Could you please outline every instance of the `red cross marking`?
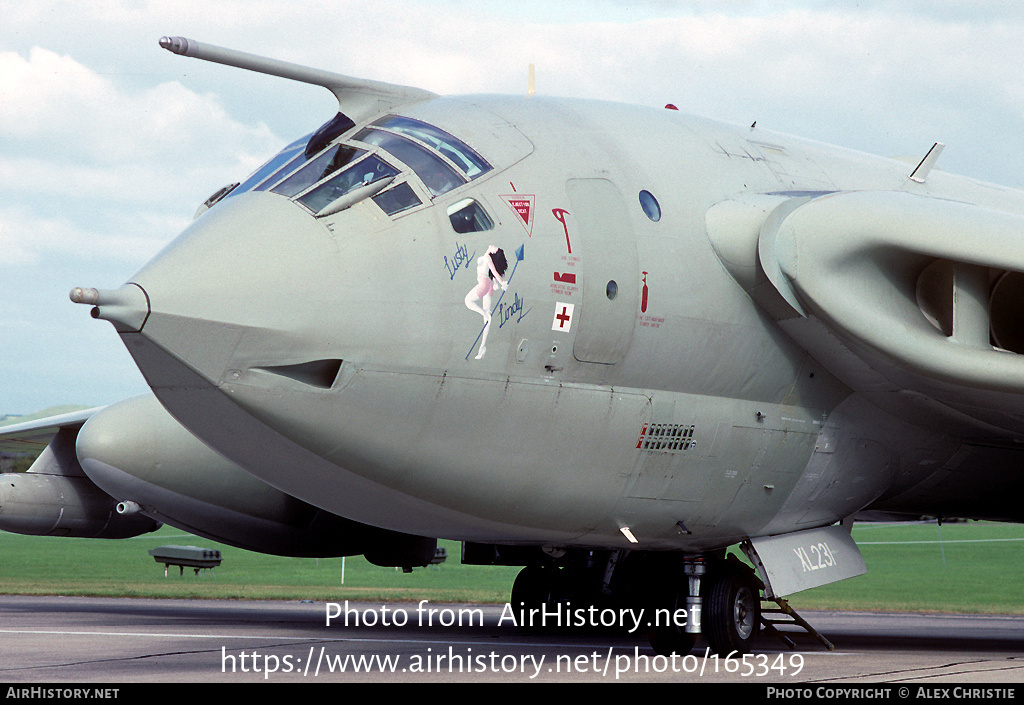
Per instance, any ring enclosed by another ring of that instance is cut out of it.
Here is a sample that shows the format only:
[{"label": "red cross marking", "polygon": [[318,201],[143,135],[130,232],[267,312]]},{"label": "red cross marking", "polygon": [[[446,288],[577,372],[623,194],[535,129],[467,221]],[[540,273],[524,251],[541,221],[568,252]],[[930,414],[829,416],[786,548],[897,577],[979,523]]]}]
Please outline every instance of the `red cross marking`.
[{"label": "red cross marking", "polygon": [[556,314],[556,318],[560,321],[559,327],[563,327],[570,320],[570,316],[567,313],[567,308],[563,305],[562,313]]}]

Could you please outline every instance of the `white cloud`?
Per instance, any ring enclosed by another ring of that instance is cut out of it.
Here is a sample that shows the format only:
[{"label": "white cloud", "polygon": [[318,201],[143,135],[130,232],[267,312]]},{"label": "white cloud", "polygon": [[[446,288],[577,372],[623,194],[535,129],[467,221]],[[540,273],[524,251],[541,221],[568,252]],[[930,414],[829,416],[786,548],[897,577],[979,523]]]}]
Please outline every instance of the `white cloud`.
[{"label": "white cloud", "polygon": [[14,52],[0,53],[0,98],[6,107],[0,114],[0,132],[7,147],[30,146],[36,152],[54,158],[106,165],[140,162],[151,166],[168,160],[173,167],[199,159],[221,162],[226,159],[245,159],[251,152],[279,142],[264,124],[244,125],[230,118],[214,95],[198,95],[177,82],[164,82],[140,92],[130,92],[69,57],[36,46],[27,59]]},{"label": "white cloud", "polygon": [[143,91],[126,90],[71,58],[35,47],[27,58],[13,52],[0,53],[0,136],[0,191],[14,203],[0,201],[0,234],[6,246],[0,261],[25,263],[58,251],[118,259],[153,251],[154,240],[165,241],[187,224],[187,217],[214,189],[251,171],[283,143],[261,122],[247,124],[231,118],[214,95],[200,95],[175,82],[160,83]]}]

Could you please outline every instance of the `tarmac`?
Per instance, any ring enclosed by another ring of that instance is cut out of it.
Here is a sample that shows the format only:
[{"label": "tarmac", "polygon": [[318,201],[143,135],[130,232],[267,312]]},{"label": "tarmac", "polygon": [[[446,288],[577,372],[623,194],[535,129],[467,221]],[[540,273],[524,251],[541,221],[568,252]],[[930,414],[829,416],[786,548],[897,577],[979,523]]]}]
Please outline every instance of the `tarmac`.
[{"label": "tarmac", "polygon": [[494,605],[227,601],[15,596],[0,596],[0,684],[139,683],[506,682],[643,682],[742,683],[765,688],[768,697],[844,697],[850,688],[887,687],[892,698],[924,697],[935,684],[956,684],[958,697],[1015,698],[1015,683],[1024,683],[1024,616],[809,612],[801,614],[832,644],[833,650],[803,631],[788,631],[795,648],[763,634],[751,655],[727,660],[712,654],[700,638],[688,656],[657,656],[638,632],[620,634],[597,630],[525,635],[515,626],[508,606]]}]

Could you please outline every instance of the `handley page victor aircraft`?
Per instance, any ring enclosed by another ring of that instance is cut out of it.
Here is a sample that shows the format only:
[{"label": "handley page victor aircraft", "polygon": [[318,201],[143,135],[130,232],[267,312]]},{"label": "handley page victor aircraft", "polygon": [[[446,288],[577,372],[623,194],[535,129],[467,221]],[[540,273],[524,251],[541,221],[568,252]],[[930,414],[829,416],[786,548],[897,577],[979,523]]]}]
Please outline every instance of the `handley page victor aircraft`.
[{"label": "handley page victor aircraft", "polygon": [[[773,599],[864,572],[864,564],[847,528],[865,508],[894,515],[1024,520],[1024,445],[1024,194],[933,170],[940,148],[913,162],[874,157],[748,128],[722,125],[669,110],[540,97],[440,97],[422,90],[361,80],[176,38],[160,41],[171,52],[327,87],[339,99],[339,115],[287,147],[252,176],[211,196],[188,229],[118,290],[73,289],[71,297],[114,325],[161,404],[141,399],[57,424],[52,466],[104,489],[101,498],[239,542],[237,526],[262,520],[266,534],[309,531],[338,553],[382,550],[394,565],[415,564],[434,536],[462,540],[465,562],[523,565],[511,596],[515,607],[577,605],[665,607],[689,618],[651,625],[652,642],[659,651],[687,651],[700,631],[719,653],[748,650],[760,627],[760,592]],[[756,571],[724,558],[725,548],[739,542]]]}]

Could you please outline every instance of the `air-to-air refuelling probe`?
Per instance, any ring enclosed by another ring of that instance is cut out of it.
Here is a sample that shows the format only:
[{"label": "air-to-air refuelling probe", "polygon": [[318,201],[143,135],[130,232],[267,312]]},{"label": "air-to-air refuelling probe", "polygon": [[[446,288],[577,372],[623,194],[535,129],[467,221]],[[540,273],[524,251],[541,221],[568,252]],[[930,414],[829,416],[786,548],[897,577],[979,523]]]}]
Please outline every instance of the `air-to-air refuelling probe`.
[{"label": "air-to-air refuelling probe", "polygon": [[[220,190],[201,206],[191,226],[117,290],[75,288],[70,297],[114,325],[155,396],[4,430],[5,447],[50,443],[29,474],[0,477],[0,526],[12,531],[114,537],[149,531],[159,520],[235,545],[288,555],[365,555],[381,565],[425,565],[438,537],[463,541],[463,562],[524,566],[511,591],[515,608],[571,604],[682,610],[692,618],[651,628],[651,643],[661,652],[686,652],[700,632],[718,653],[745,652],[761,629],[760,602],[865,572],[849,528],[858,512],[1024,521],[1024,193],[935,171],[940,144],[919,161],[880,158],[750,128],[724,125],[665,109],[531,95],[442,97],[423,90],[362,80],[177,38],[159,43],[171,52],[326,87],[338,98],[340,112],[241,182]],[[724,556],[738,543],[754,568]]]}]

